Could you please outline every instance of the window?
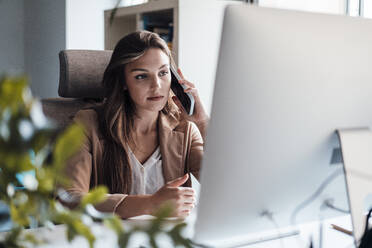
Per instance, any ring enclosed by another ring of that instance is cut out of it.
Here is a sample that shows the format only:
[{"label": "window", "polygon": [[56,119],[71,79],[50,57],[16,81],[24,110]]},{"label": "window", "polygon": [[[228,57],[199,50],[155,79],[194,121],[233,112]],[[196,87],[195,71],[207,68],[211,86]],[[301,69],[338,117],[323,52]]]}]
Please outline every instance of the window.
[{"label": "window", "polygon": [[367,18],[372,18],[372,0],[365,0],[361,2],[362,4],[362,16],[366,17]]},{"label": "window", "polygon": [[360,16],[368,18],[372,18],[372,0],[253,0],[253,2],[258,2],[259,6],[268,7],[279,8],[304,11],[325,13],[334,14],[346,14],[352,16]]},{"label": "window", "polygon": [[346,14],[346,2],[348,1],[342,0],[259,0],[259,6],[279,8],[297,10],[326,13],[337,14]]}]

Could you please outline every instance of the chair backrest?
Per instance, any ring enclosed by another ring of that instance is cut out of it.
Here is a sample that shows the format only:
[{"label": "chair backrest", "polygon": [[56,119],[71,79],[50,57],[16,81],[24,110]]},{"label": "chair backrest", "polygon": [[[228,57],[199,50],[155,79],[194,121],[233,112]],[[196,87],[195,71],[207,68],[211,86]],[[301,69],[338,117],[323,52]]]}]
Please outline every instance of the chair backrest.
[{"label": "chair backrest", "polygon": [[104,97],[104,89],[102,83],[103,74],[112,54],[112,51],[84,50],[64,50],[59,53],[60,69],[59,86],[58,90],[59,98],[54,98],[42,99],[43,110],[46,116],[54,120],[59,126],[64,127],[70,123],[74,116],[80,109],[92,107],[101,104]]}]

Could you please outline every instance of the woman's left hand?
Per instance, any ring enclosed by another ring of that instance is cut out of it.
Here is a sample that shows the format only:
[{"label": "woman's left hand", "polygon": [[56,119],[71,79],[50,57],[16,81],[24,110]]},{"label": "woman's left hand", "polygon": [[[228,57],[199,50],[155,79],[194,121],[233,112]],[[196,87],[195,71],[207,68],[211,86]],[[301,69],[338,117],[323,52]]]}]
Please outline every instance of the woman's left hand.
[{"label": "woman's left hand", "polygon": [[179,80],[179,83],[186,86],[187,88],[183,91],[186,93],[190,93],[194,98],[195,102],[193,114],[191,116],[187,114],[181,103],[177,97],[173,95],[173,100],[180,110],[183,117],[188,120],[193,122],[198,126],[203,125],[203,126],[207,124],[209,120],[209,118],[204,108],[200,98],[198,94],[198,92],[194,84],[186,80],[183,75],[180,69],[178,67],[177,71],[181,78],[181,80]]}]

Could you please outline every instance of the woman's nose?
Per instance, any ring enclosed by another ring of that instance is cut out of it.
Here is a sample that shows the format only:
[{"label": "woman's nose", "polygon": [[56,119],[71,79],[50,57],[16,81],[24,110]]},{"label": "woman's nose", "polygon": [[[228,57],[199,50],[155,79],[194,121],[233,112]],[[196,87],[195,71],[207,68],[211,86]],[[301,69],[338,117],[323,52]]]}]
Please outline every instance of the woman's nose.
[{"label": "woman's nose", "polygon": [[152,87],[155,88],[161,88],[161,81],[159,77],[157,76],[155,76],[152,81]]}]

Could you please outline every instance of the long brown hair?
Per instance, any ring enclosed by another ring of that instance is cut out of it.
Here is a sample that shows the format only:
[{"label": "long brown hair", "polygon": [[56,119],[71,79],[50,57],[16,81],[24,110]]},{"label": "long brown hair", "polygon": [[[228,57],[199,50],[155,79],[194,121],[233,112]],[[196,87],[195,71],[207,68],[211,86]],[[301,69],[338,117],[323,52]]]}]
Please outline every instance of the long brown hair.
[{"label": "long brown hair", "polygon": [[[130,34],[122,38],[115,47],[110,61],[104,73],[103,80],[103,85],[105,89],[106,100],[99,114],[100,129],[105,139],[105,143],[100,171],[103,179],[102,183],[108,187],[110,193],[129,193],[132,182],[132,172],[127,151],[127,144],[134,141],[131,136],[134,124],[135,106],[129,94],[128,90],[125,90],[125,65],[141,57],[149,48],[159,48],[170,57],[170,63],[173,63],[171,53],[165,41],[156,34],[148,31],[138,31]],[[176,115],[176,107],[170,96],[168,101],[162,112],[166,114]]]}]

